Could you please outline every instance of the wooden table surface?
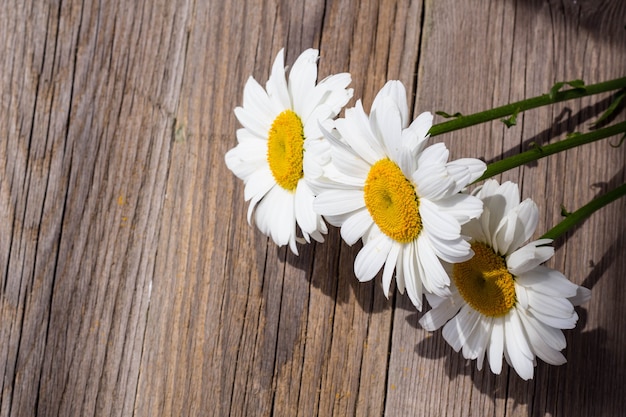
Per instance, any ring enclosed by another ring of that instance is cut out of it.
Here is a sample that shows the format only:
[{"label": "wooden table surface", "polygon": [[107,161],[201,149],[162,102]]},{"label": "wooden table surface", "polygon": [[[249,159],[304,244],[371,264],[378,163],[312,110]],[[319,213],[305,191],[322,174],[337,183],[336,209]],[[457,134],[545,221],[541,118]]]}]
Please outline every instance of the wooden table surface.
[{"label": "wooden table surface", "polygon": [[[533,381],[524,382],[507,366],[498,377],[455,354],[438,332],[428,333],[417,324],[421,316],[403,294],[384,298],[379,277],[362,285],[353,276],[353,260],[361,245],[347,246],[333,227],[325,244],[302,246],[298,257],[275,245],[247,222],[242,183],[225,167],[224,153],[236,145],[234,108],[242,103],[244,82],[251,75],[264,84],[277,51],[285,47],[287,64],[309,47],[320,48],[319,76],[351,71],[355,98],[362,98],[366,109],[387,79],[400,79],[408,88],[413,117],[423,111],[474,112],[547,92],[555,82],[580,78],[592,84],[626,75],[626,2],[619,0],[500,0],[174,1],[6,1],[0,7],[0,312],[0,416],[532,416],[626,416],[626,219],[626,198],[609,205],[555,243],[558,249],[549,265],[594,292],[591,301],[577,310],[581,318],[575,330],[566,331],[568,364],[555,368],[539,361]],[[541,208],[538,236],[560,221],[560,205],[572,210],[625,181],[626,146],[614,147],[619,136],[562,153],[502,175],[520,184],[523,198],[533,198]],[[609,106],[610,93],[530,111],[520,116],[516,127],[508,129],[499,121],[436,137],[451,149],[452,157],[478,157],[491,161],[588,129],[591,122]]]}]

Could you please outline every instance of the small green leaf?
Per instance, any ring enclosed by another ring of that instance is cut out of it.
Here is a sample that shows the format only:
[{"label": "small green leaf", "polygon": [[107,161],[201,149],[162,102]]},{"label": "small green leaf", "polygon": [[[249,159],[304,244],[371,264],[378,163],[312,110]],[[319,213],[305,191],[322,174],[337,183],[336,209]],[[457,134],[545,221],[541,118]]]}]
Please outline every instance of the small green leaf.
[{"label": "small green leaf", "polygon": [[578,79],[576,80],[555,83],[553,87],[550,89],[549,96],[551,100],[555,100],[557,94],[561,89],[564,85],[568,85],[575,90],[579,90],[581,92],[587,91],[586,90],[585,84],[583,80]]},{"label": "small green leaf", "polygon": [[462,116],[463,115],[459,112],[453,113],[455,114],[450,114],[443,111],[437,111],[434,113],[445,118],[457,118]]},{"label": "small green leaf", "polygon": [[540,145],[533,141],[533,142],[530,143],[529,146],[530,149],[534,149],[541,153],[543,153],[543,149]]},{"label": "small green leaf", "polygon": [[516,125],[516,118],[520,111],[520,110],[519,106],[515,111],[509,118],[501,119],[499,120],[502,122],[509,128]]},{"label": "small green leaf", "polygon": [[592,128],[596,128],[599,124],[605,120],[614,113],[614,112],[620,104],[622,100],[626,95],[626,90],[620,90],[615,96],[614,100],[611,103],[607,109],[591,126]]},{"label": "small green leaf", "polygon": [[572,213],[568,211],[562,203],[561,205],[561,215],[562,217],[566,217],[570,215]]},{"label": "small green leaf", "polygon": [[618,148],[622,146],[622,145],[626,139],[626,133],[625,133],[617,144],[613,145],[613,144],[609,142],[609,145],[614,148]]}]

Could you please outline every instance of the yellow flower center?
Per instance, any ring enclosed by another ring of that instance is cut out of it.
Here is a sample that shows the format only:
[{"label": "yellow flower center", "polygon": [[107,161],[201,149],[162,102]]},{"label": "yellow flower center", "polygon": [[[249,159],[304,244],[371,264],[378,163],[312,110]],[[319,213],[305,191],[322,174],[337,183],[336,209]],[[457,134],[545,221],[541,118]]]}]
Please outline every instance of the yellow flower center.
[{"label": "yellow flower center", "polygon": [[405,243],[413,241],[419,234],[422,229],[422,224],[419,212],[419,200],[412,182],[407,179],[397,164],[389,159],[382,159],[375,163],[369,171],[364,188],[364,199],[367,208],[374,221],[383,233],[398,242]]},{"label": "yellow flower center", "polygon": [[303,177],[303,154],[304,134],[302,121],[296,113],[291,110],[285,110],[276,117],[269,131],[267,158],[270,169],[277,184],[289,191],[295,191],[299,180]]},{"label": "yellow flower center", "polygon": [[475,242],[471,246],[475,254],[470,260],[453,265],[453,278],[460,294],[470,306],[485,316],[496,317],[506,314],[516,304],[516,296],[513,276],[508,272],[504,259],[493,251],[490,247],[483,243]]}]

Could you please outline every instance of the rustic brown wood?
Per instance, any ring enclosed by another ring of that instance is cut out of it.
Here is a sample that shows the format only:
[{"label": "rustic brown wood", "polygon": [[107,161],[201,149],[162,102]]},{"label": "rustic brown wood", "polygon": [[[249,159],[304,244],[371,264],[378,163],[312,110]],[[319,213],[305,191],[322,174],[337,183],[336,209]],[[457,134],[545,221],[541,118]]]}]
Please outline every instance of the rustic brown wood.
[{"label": "rustic brown wood", "polygon": [[[215,1],[69,2],[4,2],[0,12],[0,103],[0,314],[0,416],[165,416],[169,415],[420,416],[618,416],[626,409],[626,333],[624,328],[626,280],[624,198],[603,209],[560,240],[550,265],[563,271],[572,281],[593,289],[592,301],[578,310],[581,318],[576,330],[566,332],[568,364],[556,368],[539,362],[534,379],[525,383],[508,367],[496,377],[451,350],[438,332],[430,334],[419,328],[419,314],[404,295],[383,296],[379,279],[360,285],[351,271],[359,245],[348,247],[333,228],[325,244],[303,246],[299,257],[275,245],[246,223],[242,184],[225,168],[224,153],[236,144],[234,107],[241,104],[243,87],[250,74],[264,84],[276,52],[284,46],[288,64],[306,47],[320,48],[319,77],[348,70],[353,76],[352,87],[367,109],[386,79],[401,79],[407,87],[414,116],[423,111],[473,112],[546,92],[557,81],[583,78],[588,84],[626,75],[626,3],[620,0],[587,1],[491,0],[454,1],[356,0],[294,2],[259,0]],[[560,221],[560,204],[572,210],[626,180],[624,148],[611,148],[614,138],[547,158],[501,176],[519,183],[524,197],[534,198],[542,209],[538,235]],[[488,162],[584,129],[609,105],[609,93],[526,112],[510,130],[498,121],[435,138],[446,142],[454,157],[484,157]]]}]

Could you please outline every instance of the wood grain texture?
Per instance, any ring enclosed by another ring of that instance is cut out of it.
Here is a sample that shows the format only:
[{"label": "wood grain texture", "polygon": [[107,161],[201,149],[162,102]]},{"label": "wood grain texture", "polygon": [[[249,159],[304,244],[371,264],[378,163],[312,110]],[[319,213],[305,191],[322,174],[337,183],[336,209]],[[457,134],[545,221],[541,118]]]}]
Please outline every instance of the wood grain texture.
[{"label": "wood grain texture", "polygon": [[[610,204],[557,242],[557,254],[548,264],[594,292],[591,301],[579,309],[580,325],[566,333],[568,364],[556,368],[539,362],[534,379],[525,383],[507,366],[500,376],[481,371],[446,344],[439,331],[431,334],[419,328],[419,314],[404,295],[383,296],[379,278],[361,285],[353,276],[353,261],[361,246],[348,247],[333,228],[324,244],[302,246],[298,257],[272,243],[247,223],[242,184],[225,168],[224,152],[236,145],[234,107],[242,103],[243,86],[250,74],[264,84],[277,51],[285,47],[287,64],[308,47],[320,48],[319,78],[348,70],[352,75],[355,94],[368,110],[378,89],[390,78],[405,83],[414,117],[422,111],[473,112],[544,93],[557,81],[581,78],[591,84],[626,74],[626,3],[619,0],[470,0],[462,2],[452,0],[220,1],[85,2],[68,0],[57,2],[3,2],[0,11],[0,275],[0,416],[313,416],[619,416],[626,407],[626,331],[621,319],[626,315],[625,199]],[[565,152],[506,173],[500,179],[518,181],[524,198],[533,198],[541,208],[538,236],[559,221],[561,204],[572,210],[625,181],[626,151],[609,146],[615,138]],[[526,112],[510,130],[499,121],[436,137],[447,144],[454,158],[472,156],[492,161],[585,129],[609,105],[609,93]]]}]

